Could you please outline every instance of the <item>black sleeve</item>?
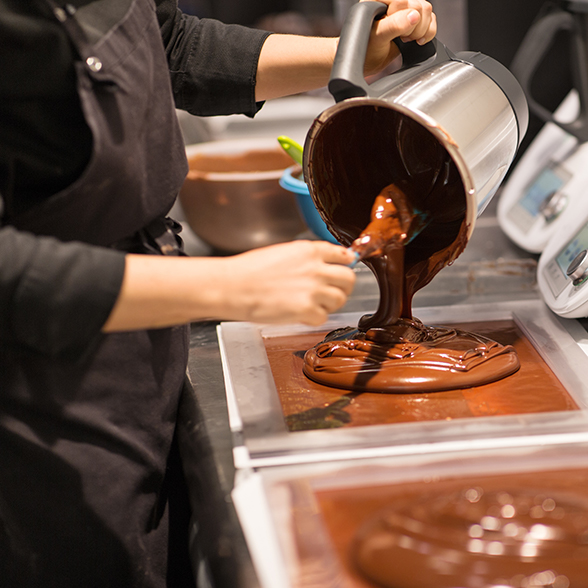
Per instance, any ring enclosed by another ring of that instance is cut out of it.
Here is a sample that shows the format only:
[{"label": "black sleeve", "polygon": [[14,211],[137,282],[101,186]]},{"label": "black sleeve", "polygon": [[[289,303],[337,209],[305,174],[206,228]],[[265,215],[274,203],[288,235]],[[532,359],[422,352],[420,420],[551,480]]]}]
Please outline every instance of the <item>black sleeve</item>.
[{"label": "black sleeve", "polygon": [[270,33],[237,25],[226,25],[213,19],[201,19],[183,14],[177,7],[177,0],[157,0],[157,12],[169,65],[176,107],[201,116],[243,113],[252,117],[263,105],[255,102],[255,86],[258,60],[262,45]]},{"label": "black sleeve", "polygon": [[18,231],[9,226],[0,228],[0,345],[24,346],[50,356],[66,355],[76,357],[84,353],[97,337],[115,302],[121,287],[125,264],[125,256],[121,252],[74,242],[64,243],[49,237],[41,237]]}]

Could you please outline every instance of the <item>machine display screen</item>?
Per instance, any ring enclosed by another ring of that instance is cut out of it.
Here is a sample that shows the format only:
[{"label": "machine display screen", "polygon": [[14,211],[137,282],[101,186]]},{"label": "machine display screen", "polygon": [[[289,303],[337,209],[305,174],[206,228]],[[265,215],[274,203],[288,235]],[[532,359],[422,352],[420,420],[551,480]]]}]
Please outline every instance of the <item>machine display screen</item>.
[{"label": "machine display screen", "polygon": [[557,263],[565,276],[568,267],[575,257],[582,251],[588,249],[588,224],[586,224],[567,245],[556,258]]},{"label": "machine display screen", "polygon": [[568,178],[564,177],[560,170],[550,167],[548,167],[540,173],[528,189],[526,193],[519,203],[524,209],[534,217],[538,215],[541,204],[546,198],[558,190],[564,185]]}]

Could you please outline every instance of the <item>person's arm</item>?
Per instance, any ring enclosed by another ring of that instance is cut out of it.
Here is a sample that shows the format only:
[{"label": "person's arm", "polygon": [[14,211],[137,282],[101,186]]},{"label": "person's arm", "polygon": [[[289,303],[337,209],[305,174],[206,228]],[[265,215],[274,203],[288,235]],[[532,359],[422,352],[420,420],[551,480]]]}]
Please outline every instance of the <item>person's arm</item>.
[{"label": "person's arm", "polygon": [[[261,101],[323,87],[327,84],[336,51],[338,39],[275,34],[268,37],[263,44],[257,69],[256,100]],[[425,0],[383,0],[388,6],[388,11],[386,16],[374,24],[367,53],[365,71],[366,75],[380,71],[398,56],[398,49],[392,41],[396,38],[423,44],[431,40],[436,34],[436,19],[430,3]]]},{"label": "person's arm", "polygon": [[118,297],[125,269],[125,255],[121,252],[74,242],[64,243],[50,237],[41,237],[6,226],[0,229],[0,348],[5,345],[26,347],[44,355],[57,356],[66,354],[74,357],[83,353],[96,338]]},{"label": "person's arm", "polygon": [[330,314],[342,306],[353,289],[356,274],[347,266],[355,256],[343,247],[320,241],[295,241],[250,251],[239,255],[223,258],[173,258],[157,256],[127,255],[125,272],[120,295],[103,329],[106,332],[163,327],[204,319],[241,320],[268,323],[290,323],[297,322],[312,325],[322,324]]},{"label": "person's arm", "polygon": [[[342,307],[353,287],[356,275],[347,266],[353,259],[353,254],[342,247],[323,242],[299,241],[265,248],[226,258],[169,258],[128,255],[123,283],[119,297],[104,327],[105,332],[166,326],[203,319],[243,320],[270,323],[299,322],[312,325],[322,324],[329,314]],[[253,55],[261,47],[257,69],[248,70],[257,101],[295,93],[322,86],[326,83],[336,51],[336,39],[281,35],[259,36],[252,37],[254,50],[241,46],[241,55],[248,55],[237,65],[254,64]],[[365,72],[378,71],[398,54],[391,40],[398,37],[423,43],[435,36],[436,26],[430,4],[424,0],[384,0],[389,6],[388,15],[373,26]],[[170,63],[182,64],[184,74],[197,72],[195,65],[183,61],[187,43],[198,49],[200,59],[219,50],[219,41],[226,35],[227,44],[220,53],[238,60],[236,37],[250,34],[243,28],[229,29],[219,23],[188,20],[176,15],[168,28],[162,28]],[[224,74],[242,69],[227,63]],[[159,0],[159,5],[164,6],[167,0]],[[211,69],[205,59],[202,66]],[[190,85],[191,92],[198,86]]]},{"label": "person's arm", "polygon": [[347,266],[355,257],[343,247],[324,242],[298,241],[272,246],[225,258],[195,258],[129,254],[76,242],[64,243],[49,237],[40,237],[5,227],[0,229],[0,345],[23,346],[49,356],[79,357],[92,345],[100,331],[109,332],[166,327],[204,319],[243,320],[267,323],[299,323],[321,325],[330,314],[342,306],[353,289],[356,274]]},{"label": "person's arm", "polygon": [[[265,248],[226,258],[168,258],[128,255],[123,283],[119,297],[104,327],[105,332],[166,326],[203,319],[242,320],[271,323],[299,322],[312,325],[322,324],[329,314],[342,306],[353,288],[355,277],[348,265],[354,255],[342,247],[323,242],[298,241]],[[271,35],[267,37],[249,37],[257,43],[262,42],[254,84],[256,100],[268,99],[322,86],[326,83],[336,50],[336,39],[303,37],[286,35]],[[365,72],[377,71],[388,64],[398,53],[391,39],[398,37],[423,43],[433,38],[436,32],[436,22],[430,4],[424,0],[385,0],[389,7],[387,16],[376,23],[372,30]],[[227,45],[220,53],[236,58],[234,38],[249,34],[242,28],[229,30],[219,23],[200,23],[176,17],[164,38],[171,63],[184,63],[187,71],[194,71],[194,66],[177,60],[176,45],[186,48],[186,27],[199,26],[192,41],[194,49],[198,46],[200,58],[219,50],[219,40],[226,34]],[[248,55],[239,65],[254,63],[253,53],[241,46],[241,53]],[[167,0],[158,0],[161,7]],[[240,68],[231,67],[231,73]]]},{"label": "person's arm", "polygon": [[238,25],[225,24],[213,19],[200,19],[194,16],[183,14],[177,7],[177,0],[156,0],[157,13],[164,47],[169,66],[172,89],[176,107],[201,116],[236,114],[255,115],[263,103],[256,103],[255,90],[257,64],[262,45],[270,33]]},{"label": "person's arm", "polygon": [[[211,19],[201,19],[183,14],[179,11],[175,0],[156,0],[158,17],[170,70],[176,106],[195,114],[203,115],[241,113],[253,116],[265,100],[312,90],[326,85],[335,55],[338,39],[275,34],[236,25],[227,25]],[[388,15],[374,24],[366,61],[366,74],[376,73],[384,68],[399,54],[392,40],[398,37],[423,43],[431,40],[436,35],[436,19],[430,3],[425,0],[382,0],[388,7]]]}]

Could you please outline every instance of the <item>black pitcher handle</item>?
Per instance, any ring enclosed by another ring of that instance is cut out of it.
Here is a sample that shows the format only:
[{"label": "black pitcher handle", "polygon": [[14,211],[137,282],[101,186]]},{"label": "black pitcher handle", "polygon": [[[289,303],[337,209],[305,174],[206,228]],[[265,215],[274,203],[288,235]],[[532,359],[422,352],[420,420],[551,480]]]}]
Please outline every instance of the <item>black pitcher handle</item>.
[{"label": "black pitcher handle", "polygon": [[[377,19],[386,14],[387,6],[379,1],[359,2],[352,6],[347,15],[341,34],[328,86],[330,92],[337,102],[353,97],[362,97],[368,95],[369,86],[364,77],[364,67],[372,24]],[[436,44],[432,41],[421,46],[415,41],[405,43],[396,38],[395,42],[403,58],[402,70],[423,62],[436,54]]]},{"label": "black pitcher handle", "polygon": [[[530,110],[544,122],[552,122],[583,142],[588,141],[588,67],[586,41],[576,19],[572,13],[562,9],[557,9],[536,21],[528,31],[511,64],[511,71],[519,81],[526,95]],[[580,110],[579,115],[573,122],[563,123],[556,120],[553,113],[536,101],[531,94],[531,86],[534,76],[556,36],[560,31],[568,31],[571,35],[571,55],[573,84],[578,93],[580,101]]]}]

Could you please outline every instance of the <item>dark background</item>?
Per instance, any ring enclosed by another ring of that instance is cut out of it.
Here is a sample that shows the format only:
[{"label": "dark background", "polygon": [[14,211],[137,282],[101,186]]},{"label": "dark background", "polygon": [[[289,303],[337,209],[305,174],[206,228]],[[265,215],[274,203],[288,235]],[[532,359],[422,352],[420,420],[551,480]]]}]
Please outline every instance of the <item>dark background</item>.
[{"label": "dark background", "polygon": [[[536,18],[556,3],[539,0],[468,0],[468,26],[469,48],[487,54],[509,67],[526,32]],[[570,69],[570,54],[569,39],[565,33],[557,36],[543,62],[538,70],[531,87],[531,92],[535,99],[553,112],[572,88]],[[544,123],[531,113],[528,132],[521,147],[521,153],[541,128]]]},{"label": "dark background", "polygon": [[[431,0],[439,14],[458,14],[465,25],[466,49],[483,52],[509,67],[525,34],[535,19],[556,2],[541,0]],[[201,17],[216,18],[224,22],[241,24],[281,32],[289,32],[305,34],[338,34],[339,23],[335,17],[337,0],[180,0],[180,5],[185,11]],[[556,109],[572,87],[569,64],[570,52],[567,36],[563,34],[557,37],[533,80],[532,93],[536,100],[552,111]],[[520,149],[519,156],[538,132],[544,123],[531,113],[528,132]],[[451,39],[443,38],[444,42],[452,49]],[[451,23],[444,22],[445,28],[451,30]]]},{"label": "dark background", "polygon": [[243,24],[249,26],[256,25],[261,18],[267,15],[293,11],[300,12],[306,16],[321,15],[333,15],[333,5],[332,0],[211,0],[180,0],[180,4],[183,10],[201,17],[215,18],[227,23]]}]

